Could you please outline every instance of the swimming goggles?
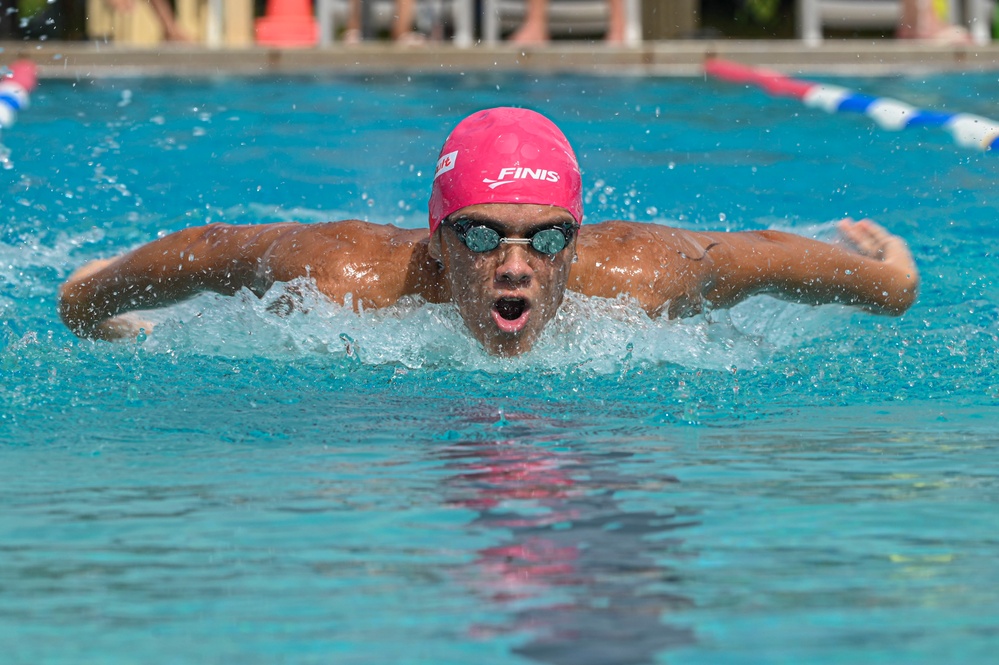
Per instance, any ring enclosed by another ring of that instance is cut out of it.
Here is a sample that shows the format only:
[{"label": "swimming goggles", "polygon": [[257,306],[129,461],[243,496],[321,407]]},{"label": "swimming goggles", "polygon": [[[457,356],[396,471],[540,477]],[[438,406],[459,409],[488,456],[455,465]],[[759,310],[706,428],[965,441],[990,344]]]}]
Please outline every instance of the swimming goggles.
[{"label": "swimming goggles", "polygon": [[454,229],[458,237],[472,252],[483,253],[495,250],[501,244],[514,244],[529,245],[536,251],[553,257],[564,249],[575,235],[578,225],[571,222],[565,222],[537,230],[527,238],[509,238],[501,235],[498,231],[482,222],[460,218],[456,220],[446,219],[445,223]]}]

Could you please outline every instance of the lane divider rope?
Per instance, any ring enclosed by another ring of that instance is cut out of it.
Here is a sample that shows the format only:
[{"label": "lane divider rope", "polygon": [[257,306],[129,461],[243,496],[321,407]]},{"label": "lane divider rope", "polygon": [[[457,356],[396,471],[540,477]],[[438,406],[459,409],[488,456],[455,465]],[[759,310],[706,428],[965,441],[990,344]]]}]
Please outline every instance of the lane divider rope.
[{"label": "lane divider rope", "polygon": [[25,60],[19,60],[10,65],[10,71],[5,75],[0,75],[0,129],[10,128],[16,121],[17,113],[29,105],[29,95],[37,83],[37,69],[33,62]]},{"label": "lane divider rope", "polygon": [[760,88],[770,95],[800,99],[806,106],[822,109],[830,113],[851,112],[864,114],[885,129],[896,131],[915,126],[939,127],[949,132],[958,145],[979,150],[999,149],[999,122],[973,114],[936,112],[919,109],[904,102],[888,98],[878,98],[862,94],[840,87],[791,78],[775,71],[752,67],[721,59],[710,59],[705,64],[705,73],[709,76],[726,82],[751,85]]}]

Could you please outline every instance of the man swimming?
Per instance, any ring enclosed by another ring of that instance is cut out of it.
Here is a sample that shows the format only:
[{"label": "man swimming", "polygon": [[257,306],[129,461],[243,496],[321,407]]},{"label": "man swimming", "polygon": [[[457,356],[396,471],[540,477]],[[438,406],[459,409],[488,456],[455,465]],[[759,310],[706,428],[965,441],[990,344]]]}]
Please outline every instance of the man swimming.
[{"label": "man swimming", "polygon": [[207,291],[230,295],[246,288],[260,297],[276,283],[308,277],[326,297],[343,305],[349,294],[355,307],[382,308],[414,295],[432,303],[454,302],[468,330],[491,355],[512,356],[528,351],[560,307],[566,288],[592,297],[630,296],[651,316],[688,317],[708,307],[728,307],[752,295],[766,293],[797,302],[813,304],[836,302],[859,306],[876,313],[899,315],[913,304],[920,278],[906,243],[871,221],[841,221],[838,228],[852,249],[780,232],[695,232],[660,225],[618,221],[582,225],[582,183],[576,158],[564,134],[546,117],[525,109],[493,108],[470,115],[453,130],[440,153],[429,202],[430,233],[353,220],[319,224],[208,225],[179,231],[113,259],[92,261],[74,272],[59,291],[59,312],[66,325],[78,336],[105,339],[134,337],[144,324],[128,312],[165,306]]}]

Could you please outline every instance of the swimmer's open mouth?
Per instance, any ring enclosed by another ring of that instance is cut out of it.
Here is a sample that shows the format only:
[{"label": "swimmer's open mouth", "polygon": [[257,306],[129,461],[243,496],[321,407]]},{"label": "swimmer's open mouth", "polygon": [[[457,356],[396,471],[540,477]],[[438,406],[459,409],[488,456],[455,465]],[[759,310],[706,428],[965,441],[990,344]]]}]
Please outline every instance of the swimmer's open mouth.
[{"label": "swimmer's open mouth", "polygon": [[526,300],[518,298],[502,298],[497,301],[495,305],[495,309],[502,318],[509,321],[514,321],[520,318],[523,314],[527,306]]},{"label": "swimmer's open mouth", "polygon": [[492,309],[492,318],[499,330],[505,333],[519,333],[525,328],[529,319],[530,303],[524,298],[504,297],[497,300]]}]

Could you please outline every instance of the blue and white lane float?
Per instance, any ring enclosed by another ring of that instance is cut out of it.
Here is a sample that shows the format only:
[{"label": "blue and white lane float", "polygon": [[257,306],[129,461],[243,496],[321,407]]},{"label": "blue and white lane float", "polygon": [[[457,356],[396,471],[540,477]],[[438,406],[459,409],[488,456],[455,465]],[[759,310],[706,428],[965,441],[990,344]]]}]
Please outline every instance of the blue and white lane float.
[{"label": "blue and white lane float", "polygon": [[949,132],[958,145],[981,150],[999,149],[999,122],[971,114],[938,112],[922,110],[900,101],[888,98],[878,98],[860,94],[844,88],[790,78],[778,72],[718,59],[710,59],[705,64],[705,74],[726,82],[752,85],[761,88],[770,95],[798,98],[807,106],[822,109],[830,113],[839,112],[861,113],[871,118],[882,128],[897,131],[909,127],[924,126],[939,127]]},{"label": "blue and white lane float", "polygon": [[8,74],[0,77],[0,130],[8,128],[14,124],[18,112],[28,106],[30,93],[34,88],[37,82],[37,72],[35,64],[31,61],[21,60],[10,65]]}]

